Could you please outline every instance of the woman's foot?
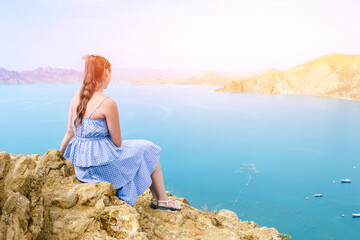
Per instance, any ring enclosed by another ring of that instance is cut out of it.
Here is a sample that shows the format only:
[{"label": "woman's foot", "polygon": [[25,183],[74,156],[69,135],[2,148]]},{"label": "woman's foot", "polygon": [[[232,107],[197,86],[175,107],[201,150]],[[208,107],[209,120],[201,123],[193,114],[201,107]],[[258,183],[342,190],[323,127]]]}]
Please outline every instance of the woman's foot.
[{"label": "woman's foot", "polygon": [[158,200],[154,198],[152,202],[150,204],[150,208],[155,209],[157,209],[158,204]]},{"label": "woman's foot", "polygon": [[165,200],[158,200],[157,209],[168,210],[176,211],[180,211],[183,208],[181,202],[180,202],[176,200],[167,199]]}]

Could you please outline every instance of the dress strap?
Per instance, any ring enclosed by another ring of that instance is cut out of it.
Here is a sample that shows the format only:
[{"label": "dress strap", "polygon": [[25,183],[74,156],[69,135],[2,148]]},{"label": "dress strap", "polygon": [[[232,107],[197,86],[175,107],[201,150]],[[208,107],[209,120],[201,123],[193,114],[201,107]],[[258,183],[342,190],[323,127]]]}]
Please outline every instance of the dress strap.
[{"label": "dress strap", "polygon": [[88,118],[92,117],[91,116],[99,106],[103,103],[106,98],[109,98],[106,96],[95,108],[90,114]]}]

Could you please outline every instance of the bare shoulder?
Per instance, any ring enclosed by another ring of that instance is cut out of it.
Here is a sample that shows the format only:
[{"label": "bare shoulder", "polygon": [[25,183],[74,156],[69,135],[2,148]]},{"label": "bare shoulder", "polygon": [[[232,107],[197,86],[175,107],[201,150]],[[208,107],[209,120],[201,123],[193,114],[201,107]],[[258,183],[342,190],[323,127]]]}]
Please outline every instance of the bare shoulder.
[{"label": "bare shoulder", "polygon": [[106,102],[108,103],[106,104],[115,104],[116,106],[116,104],[115,100],[111,99],[113,98],[107,97],[105,101]]},{"label": "bare shoulder", "polygon": [[74,94],[70,104],[72,104],[70,105],[74,108],[78,103],[79,98],[80,90],[77,90]]},{"label": "bare shoulder", "polygon": [[112,98],[108,97],[109,98],[106,98],[103,104],[103,112],[106,118],[113,118],[113,117],[118,115],[118,108],[116,102]]},{"label": "bare shoulder", "polygon": [[72,102],[76,102],[79,98],[80,90],[81,89],[77,90],[74,94],[72,101]]},{"label": "bare shoulder", "polygon": [[74,95],[74,98],[79,98],[80,93],[80,89],[76,91]]},{"label": "bare shoulder", "polygon": [[105,108],[106,108],[111,110],[115,108],[117,109],[117,105],[115,101],[116,100],[111,99],[113,98],[107,97],[104,102]]}]

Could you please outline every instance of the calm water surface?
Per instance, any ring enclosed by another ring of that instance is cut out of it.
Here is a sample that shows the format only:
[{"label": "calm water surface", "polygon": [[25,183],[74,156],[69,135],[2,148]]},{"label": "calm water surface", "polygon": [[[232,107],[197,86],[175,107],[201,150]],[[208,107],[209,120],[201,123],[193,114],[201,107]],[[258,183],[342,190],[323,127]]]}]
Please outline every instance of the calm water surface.
[{"label": "calm water surface", "polygon": [[[228,209],[235,211],[242,220],[254,221],[261,226],[274,227],[280,232],[292,235],[294,239],[357,239],[360,227],[360,219],[352,219],[351,214],[360,210],[360,102],[305,96],[289,96],[214,92],[217,87],[191,86],[134,86],[124,83],[111,83],[104,93],[116,101],[119,109],[121,130],[123,139],[144,139],[149,140],[162,147],[161,160],[166,188],[179,197],[185,197],[195,208],[213,210]],[[68,108],[74,92],[80,88],[80,84],[31,84],[27,85],[0,85],[0,151],[19,154],[45,153],[47,149],[59,149],[67,127]],[[351,178],[352,184],[339,184],[341,178]],[[314,193],[323,193],[323,198],[313,198]]]}]

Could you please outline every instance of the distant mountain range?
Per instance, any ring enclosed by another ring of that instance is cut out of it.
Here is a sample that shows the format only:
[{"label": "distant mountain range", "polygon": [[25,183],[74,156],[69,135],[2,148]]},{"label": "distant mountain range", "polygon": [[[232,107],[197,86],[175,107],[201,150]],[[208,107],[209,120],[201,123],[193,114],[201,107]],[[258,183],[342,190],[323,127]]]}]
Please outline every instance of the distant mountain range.
[{"label": "distant mountain range", "polygon": [[[129,82],[132,84],[180,84],[203,85],[223,85],[230,81],[238,79],[242,77],[246,77],[254,75],[259,72],[252,71],[236,73],[236,77],[231,77],[212,72],[199,71],[193,70],[182,70],[176,69],[172,70],[160,69],[130,68],[114,68],[112,71],[112,81],[117,82]],[[83,73],[75,70],[71,70],[60,68],[53,68],[48,67],[44,68],[40,68],[30,71],[10,71],[0,67],[0,84],[16,84],[39,83],[67,83],[82,82]]]},{"label": "distant mountain range", "polygon": [[360,55],[351,55],[336,53],[329,55],[325,55],[285,71],[276,69],[272,69],[254,76],[229,82],[224,87],[217,89],[217,91],[240,92],[255,92],[273,94],[298,94],[311,95],[325,97],[335,97],[356,100],[360,100]]},{"label": "distant mountain range", "polygon": [[0,67],[0,84],[18,84],[41,83],[62,83],[79,82],[81,81],[82,73],[78,71],[59,68],[51,68],[48,67],[44,68],[38,68],[34,70],[30,71],[19,71],[21,72],[14,71],[10,71]]},{"label": "distant mountain range", "polygon": [[[264,72],[249,71],[247,72],[239,72],[230,76],[212,72],[185,70],[146,69],[140,68],[116,68],[112,69],[112,81],[117,82],[129,82],[132,84],[180,84],[203,85],[224,85],[215,91],[240,92],[255,92],[271,94],[296,94],[311,95],[325,97],[335,97],[356,100],[360,100],[360,55],[351,55],[336,53],[330,55],[326,55],[297,66],[286,71],[275,69],[270,69]],[[78,71],[59,68],[40,68],[30,71],[10,71],[0,67],[0,84],[46,83],[63,83],[82,82],[82,77],[83,73]]]},{"label": "distant mountain range", "polygon": [[[0,84],[16,84],[39,83],[65,83],[82,82],[83,72],[60,68],[53,68],[48,67],[44,68],[38,68],[34,70],[24,71],[10,71],[0,67]],[[116,68],[112,70],[112,81],[119,82],[150,82],[181,77],[189,77],[203,72],[199,71],[175,70],[149,69],[136,68]]]}]

